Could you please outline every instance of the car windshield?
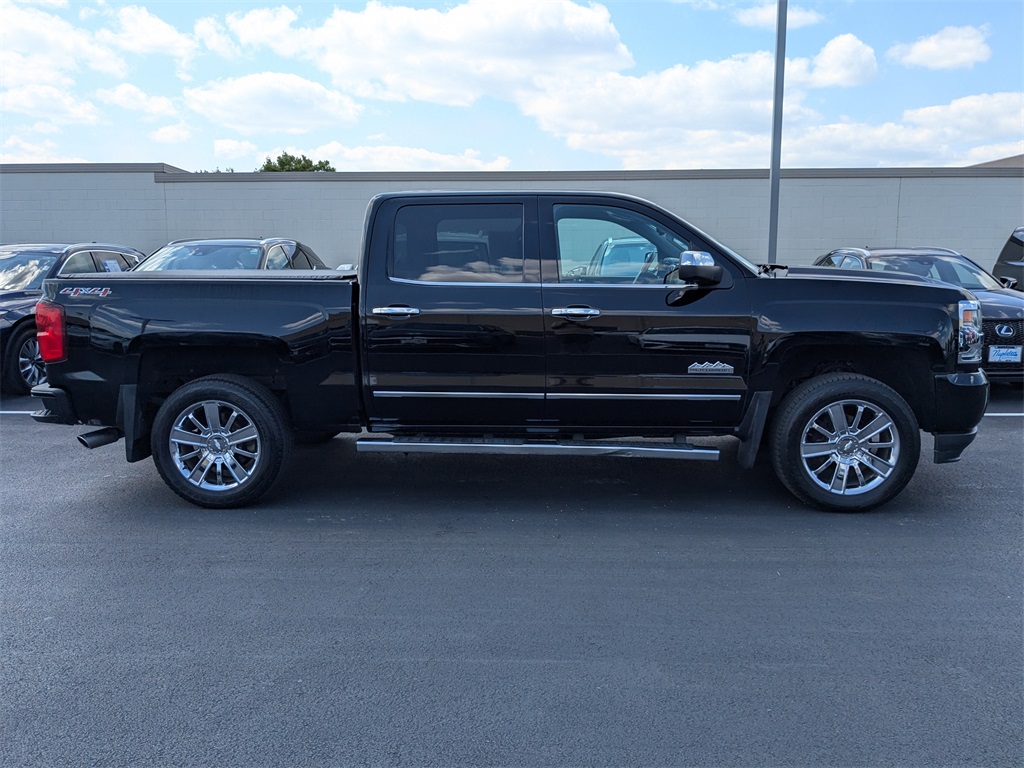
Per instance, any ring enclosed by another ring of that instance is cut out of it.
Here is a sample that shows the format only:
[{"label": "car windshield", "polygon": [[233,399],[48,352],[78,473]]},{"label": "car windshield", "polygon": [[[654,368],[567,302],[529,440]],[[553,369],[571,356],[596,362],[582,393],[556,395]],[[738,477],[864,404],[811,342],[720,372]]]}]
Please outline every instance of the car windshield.
[{"label": "car windshield", "polygon": [[869,265],[872,270],[893,271],[907,273],[938,280],[960,286],[968,290],[992,290],[1002,288],[1000,282],[970,261],[935,255],[914,255],[912,256],[890,256],[869,258]]},{"label": "car windshield", "polygon": [[56,254],[36,252],[0,252],[0,290],[10,291],[19,290],[36,290],[41,288],[42,282],[57,258]]},{"label": "car windshield", "polygon": [[165,246],[135,267],[135,271],[229,269],[256,269],[260,268],[261,246],[230,244],[208,244],[184,243]]}]

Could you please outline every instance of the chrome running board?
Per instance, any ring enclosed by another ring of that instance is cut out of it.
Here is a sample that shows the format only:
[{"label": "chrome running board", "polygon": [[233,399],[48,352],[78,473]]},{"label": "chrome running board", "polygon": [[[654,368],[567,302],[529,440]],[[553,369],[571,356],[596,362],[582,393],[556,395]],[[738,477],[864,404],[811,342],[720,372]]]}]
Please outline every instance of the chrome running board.
[{"label": "chrome running board", "polygon": [[582,440],[536,441],[517,438],[505,438],[429,437],[417,436],[413,437],[379,438],[361,438],[356,441],[356,450],[361,452],[398,453],[471,453],[517,455],[603,456],[660,458],[714,461],[719,459],[719,449],[695,446],[685,442],[659,441],[588,441]]}]

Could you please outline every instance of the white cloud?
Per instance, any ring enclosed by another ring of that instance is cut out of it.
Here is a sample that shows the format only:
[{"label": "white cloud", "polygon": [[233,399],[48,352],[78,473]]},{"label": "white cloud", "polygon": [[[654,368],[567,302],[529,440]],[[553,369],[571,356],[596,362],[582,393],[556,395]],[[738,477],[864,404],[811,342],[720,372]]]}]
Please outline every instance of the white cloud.
[{"label": "white cloud", "polygon": [[960,139],[990,136],[1020,136],[1024,128],[1024,93],[1000,93],[975,95],[956,99],[947,105],[921,108],[906,111],[903,118],[906,122],[925,129]]},{"label": "white cloud", "polygon": [[0,4],[0,17],[4,21],[0,26],[0,81],[5,88],[31,85],[71,86],[74,76],[83,66],[98,72],[123,77],[126,71],[126,63],[115,53],[97,43],[91,34],[78,28],[56,15],[3,0]]},{"label": "white cloud", "polygon": [[55,142],[48,140],[38,143],[33,143],[18,136],[12,136],[4,142],[0,154],[0,163],[65,163],[89,162],[81,157],[62,153]]},{"label": "white cloud", "polygon": [[964,165],[972,165],[989,162],[1018,155],[1024,154],[1024,139],[1015,141],[972,147],[967,152],[964,156]]},{"label": "white cloud", "polygon": [[171,100],[165,97],[149,96],[136,86],[128,83],[123,83],[112,89],[100,89],[96,95],[101,101],[118,106],[124,109],[143,112],[150,116],[172,116],[178,113]]},{"label": "white cloud", "polygon": [[335,141],[308,151],[294,148],[278,149],[266,154],[271,157],[277,157],[283,150],[294,154],[305,154],[315,160],[327,159],[335,169],[341,171],[379,171],[392,170],[414,171],[505,170],[510,166],[509,158],[501,156],[489,161],[481,160],[479,151],[468,149],[459,154],[447,154],[435,152],[423,148],[382,145],[347,147]]},{"label": "white cloud", "polygon": [[49,134],[58,134],[62,133],[62,129],[57,125],[53,123],[45,121],[40,121],[33,124],[27,129],[34,135]]},{"label": "white cloud", "polygon": [[842,158],[844,165],[870,167],[888,166],[963,165],[978,162],[976,148],[987,147],[995,151],[1010,150],[1003,154],[983,158],[988,160],[1020,153],[1021,127],[1024,123],[1024,93],[997,93],[976,95],[955,100],[947,104],[905,111],[900,120],[875,125],[851,122],[807,127],[784,137],[784,163],[794,166],[836,166],[836,158]]},{"label": "white cloud", "polygon": [[20,5],[45,7],[52,8],[65,8],[69,5],[67,0],[20,0]]},{"label": "white cloud", "polygon": [[265,72],[242,77],[212,82],[201,87],[184,90],[184,96],[188,106],[217,125],[243,133],[278,132],[297,134],[354,122],[362,109],[348,96],[293,74]]},{"label": "white cloud", "polygon": [[[777,24],[777,3],[769,2],[754,7],[738,9],[733,12],[734,18],[743,26],[775,29]],[[816,11],[795,6],[787,7],[787,14],[786,23],[787,29],[795,29],[820,23],[824,20],[824,16]]]},{"label": "white cloud", "polygon": [[0,111],[19,113],[50,120],[56,123],[91,124],[99,121],[100,113],[91,102],[78,100],[65,91],[51,86],[41,85],[39,86],[24,86],[8,90],[0,95]]},{"label": "white cloud", "polygon": [[911,44],[899,44],[892,47],[887,53],[887,57],[904,65],[939,70],[970,68],[976,64],[987,61],[991,55],[991,50],[985,41],[989,31],[987,26],[978,27],[967,26],[963,27],[947,27],[933,35],[921,38]]},{"label": "white cloud", "polygon": [[[599,75],[586,80],[540,80],[538,92],[519,94],[519,105],[524,113],[537,119],[541,129],[564,140],[570,148],[596,152],[615,158],[628,168],[723,167],[767,153],[772,110],[774,63],[772,53],[760,52],[734,56],[721,61],[704,61],[690,67],[680,65],[638,77],[614,73]],[[807,89],[860,84],[872,78],[877,70],[873,50],[851,35],[842,35],[828,42],[814,59],[798,58],[787,62],[786,120],[789,125],[809,124],[820,117],[804,105]]]},{"label": "white cloud", "polygon": [[191,130],[187,124],[183,123],[176,124],[165,126],[150,133],[149,135],[152,140],[158,143],[165,144],[176,144],[188,141],[192,135]]},{"label": "white cloud", "polygon": [[229,59],[235,58],[240,55],[239,48],[227,33],[226,29],[216,18],[207,17],[198,20],[195,24],[194,29],[195,38],[209,50],[224,58]]},{"label": "white cloud", "polygon": [[874,79],[878,70],[874,50],[852,34],[843,34],[830,40],[813,59],[809,68],[805,68],[806,60],[798,59],[793,61],[793,73],[787,65],[787,81],[793,80],[809,87],[818,88],[862,85]]},{"label": "white cloud", "polygon": [[442,11],[385,5],[372,1],[360,12],[336,8],[321,27],[297,28],[298,15],[286,6],[228,15],[227,24],[244,47],[267,47],[283,57],[306,59],[330,75],[335,85],[360,96],[394,100],[410,99],[465,107],[485,95],[509,99],[541,77],[615,71],[631,66],[633,61],[612,24],[608,10],[600,5],[583,6],[568,0],[519,0],[515,3],[471,0]]},{"label": "white cloud", "polygon": [[257,154],[257,146],[251,142],[228,139],[214,140],[214,155],[219,158],[234,160],[249,157],[255,157]]},{"label": "white cloud", "polygon": [[146,9],[138,6],[128,6],[117,9],[115,15],[120,31],[100,30],[95,36],[101,44],[114,47],[125,52],[148,55],[163,54],[171,56],[177,63],[177,73],[180,79],[189,79],[188,71],[199,44],[190,36],[181,32]]}]

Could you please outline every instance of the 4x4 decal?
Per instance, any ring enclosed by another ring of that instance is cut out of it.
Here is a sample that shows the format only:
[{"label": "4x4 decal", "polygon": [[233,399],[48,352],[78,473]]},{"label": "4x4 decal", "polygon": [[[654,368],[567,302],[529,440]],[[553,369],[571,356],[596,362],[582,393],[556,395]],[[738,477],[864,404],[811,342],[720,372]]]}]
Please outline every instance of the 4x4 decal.
[{"label": "4x4 decal", "polygon": [[59,294],[74,297],[82,295],[105,297],[111,294],[112,290],[108,287],[69,287],[61,290]]}]

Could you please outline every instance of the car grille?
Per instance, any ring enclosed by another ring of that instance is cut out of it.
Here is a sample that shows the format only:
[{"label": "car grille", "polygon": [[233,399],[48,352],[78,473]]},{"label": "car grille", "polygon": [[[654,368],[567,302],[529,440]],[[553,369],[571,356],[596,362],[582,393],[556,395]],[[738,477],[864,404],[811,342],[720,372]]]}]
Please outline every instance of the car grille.
[{"label": "car grille", "polygon": [[[983,320],[983,329],[986,344],[1008,345],[1024,344],[1024,320]],[[1013,335],[1009,337],[999,336],[996,332],[996,325],[1008,325],[1014,329]]]},{"label": "car grille", "polygon": [[[992,373],[1011,372],[1024,370],[1024,363],[988,363],[988,348],[992,345],[1024,345],[1024,320],[1018,319],[1005,320],[1001,319],[983,320],[984,344],[984,357],[983,368]],[[996,334],[996,325],[1008,325],[1014,329],[1013,335],[1006,337]]]}]

